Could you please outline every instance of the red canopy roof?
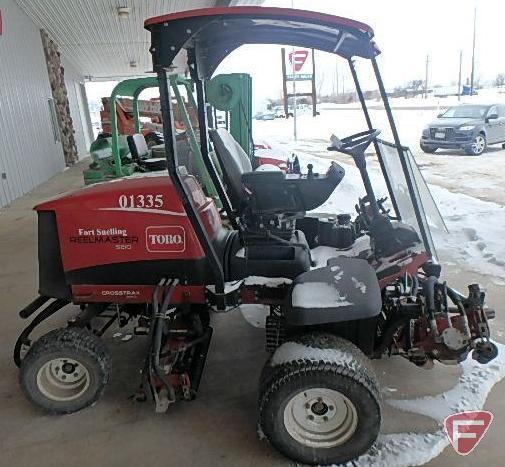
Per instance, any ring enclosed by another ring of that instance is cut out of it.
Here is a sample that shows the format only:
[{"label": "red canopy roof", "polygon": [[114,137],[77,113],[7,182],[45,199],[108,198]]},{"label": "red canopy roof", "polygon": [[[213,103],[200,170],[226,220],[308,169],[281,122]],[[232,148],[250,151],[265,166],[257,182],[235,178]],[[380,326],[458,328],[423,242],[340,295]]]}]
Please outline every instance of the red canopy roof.
[{"label": "red canopy roof", "polygon": [[314,20],[314,22],[334,23],[336,25],[343,25],[347,27],[370,33],[373,37],[373,29],[367,24],[347,18],[312,11],[286,8],[261,7],[237,6],[235,7],[225,7],[207,8],[190,10],[157,16],[146,20],[144,26],[149,29],[148,26],[183,19],[206,16],[225,15],[270,15],[273,17],[284,17],[289,16],[295,18]]},{"label": "red canopy roof", "polygon": [[347,59],[354,57],[373,58],[380,52],[373,41],[373,28],[363,23],[342,17],[309,11],[283,8],[249,7],[210,8],[186,11],[155,17],[145,21],[145,28],[151,31],[152,41],[151,49],[154,69],[169,68],[180,49],[185,49],[197,58],[200,77],[209,78],[222,60],[234,50],[245,44],[275,44],[311,48],[337,54]]}]

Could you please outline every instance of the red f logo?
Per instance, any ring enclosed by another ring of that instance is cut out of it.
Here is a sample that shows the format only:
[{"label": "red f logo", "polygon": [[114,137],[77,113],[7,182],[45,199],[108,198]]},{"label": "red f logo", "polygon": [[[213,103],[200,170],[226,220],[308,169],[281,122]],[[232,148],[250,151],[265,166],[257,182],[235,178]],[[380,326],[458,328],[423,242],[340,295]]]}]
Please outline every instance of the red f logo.
[{"label": "red f logo", "polygon": [[457,453],[461,455],[467,455],[472,452],[484,436],[488,429],[493,419],[493,413],[486,411],[465,411],[448,416],[444,421],[444,428],[450,442]]},{"label": "red f logo", "polygon": [[306,50],[297,50],[295,51],[290,53],[289,56],[289,60],[292,65],[293,65],[294,69],[295,72],[299,72],[303,66],[307,58],[309,52]]}]

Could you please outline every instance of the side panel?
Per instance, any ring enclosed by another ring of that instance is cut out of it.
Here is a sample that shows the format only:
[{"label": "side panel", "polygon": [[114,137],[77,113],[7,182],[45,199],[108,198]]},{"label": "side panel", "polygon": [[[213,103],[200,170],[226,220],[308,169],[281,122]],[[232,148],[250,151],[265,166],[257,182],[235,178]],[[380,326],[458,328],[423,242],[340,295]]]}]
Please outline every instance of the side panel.
[{"label": "side panel", "polygon": [[[65,195],[36,207],[39,217],[39,247],[40,293],[51,297],[70,298],[72,292],[76,301],[97,301],[114,298],[128,301],[138,297],[138,291],[145,286],[152,286],[165,277],[178,278],[188,284],[204,284],[209,276],[209,264],[168,176],[159,177],[146,176],[94,185]],[[205,197],[198,183],[191,177],[187,177],[186,182],[210,238],[218,244],[226,244],[226,231],[221,224],[220,216],[212,200]],[[134,294],[117,295],[117,291],[131,290]]]},{"label": "side panel", "polygon": [[[56,200],[38,206],[36,210],[55,211],[63,265],[65,272],[124,263],[165,260],[174,261],[190,261],[203,260],[205,255],[186,214],[168,177],[151,177],[147,176],[106,183],[82,189]],[[192,193],[210,237],[213,238],[221,227],[219,215],[212,200],[205,197],[199,186],[192,178],[188,178]]]}]

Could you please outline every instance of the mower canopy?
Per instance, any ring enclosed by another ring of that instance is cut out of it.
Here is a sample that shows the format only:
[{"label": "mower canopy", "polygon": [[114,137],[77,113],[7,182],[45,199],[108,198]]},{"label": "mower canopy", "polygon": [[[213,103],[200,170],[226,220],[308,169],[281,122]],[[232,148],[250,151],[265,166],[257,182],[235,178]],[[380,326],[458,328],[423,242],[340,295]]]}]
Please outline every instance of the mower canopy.
[{"label": "mower canopy", "polygon": [[234,50],[245,44],[280,44],[311,48],[339,55],[344,58],[359,57],[371,59],[380,53],[373,39],[374,34],[372,28],[364,23],[341,17],[308,11],[279,8],[253,7],[229,7],[191,10],[157,17],[146,20],[145,26],[152,34],[151,52],[153,56],[154,69],[169,68],[181,49],[194,49],[201,78],[210,78],[222,60]]}]

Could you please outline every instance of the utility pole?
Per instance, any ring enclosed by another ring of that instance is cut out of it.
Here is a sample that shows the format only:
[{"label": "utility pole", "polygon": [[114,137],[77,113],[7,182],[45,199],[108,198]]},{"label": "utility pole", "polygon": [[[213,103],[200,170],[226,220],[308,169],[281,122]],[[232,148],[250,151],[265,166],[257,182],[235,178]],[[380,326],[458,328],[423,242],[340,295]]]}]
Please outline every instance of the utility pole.
[{"label": "utility pole", "polygon": [[461,97],[461,90],[462,70],[462,66],[463,52],[464,51],[460,50],[459,65],[459,69],[458,88],[458,101],[460,101]]},{"label": "utility pole", "polygon": [[283,79],[283,98],[284,110],[286,119],[289,118],[288,94],[287,89],[287,75],[286,71],[285,54],[285,49],[281,47],[281,63]]},{"label": "utility pole", "polygon": [[317,116],[317,104],[316,85],[316,80],[315,82],[316,76],[315,56],[315,52],[313,48],[312,50],[312,85],[311,87],[312,97],[313,117]]},{"label": "utility pole", "polygon": [[336,66],[335,70],[336,74],[336,96],[338,96],[340,92],[339,89],[339,71],[338,62],[338,58],[339,57],[335,56],[336,60]]},{"label": "utility pole", "polygon": [[427,55],[426,58],[425,80],[424,93],[424,98],[427,99],[428,93],[428,84],[429,66],[429,55]]},{"label": "utility pole", "polygon": [[291,55],[292,76],[293,102],[293,133],[294,141],[297,141],[297,107],[296,80],[295,57],[295,50],[296,49],[292,48]]},{"label": "utility pole", "polygon": [[477,7],[475,7],[474,12],[473,36],[472,57],[471,77],[470,90],[470,96],[472,96],[474,92],[475,67],[475,60],[476,38],[476,27],[477,11]]}]

